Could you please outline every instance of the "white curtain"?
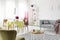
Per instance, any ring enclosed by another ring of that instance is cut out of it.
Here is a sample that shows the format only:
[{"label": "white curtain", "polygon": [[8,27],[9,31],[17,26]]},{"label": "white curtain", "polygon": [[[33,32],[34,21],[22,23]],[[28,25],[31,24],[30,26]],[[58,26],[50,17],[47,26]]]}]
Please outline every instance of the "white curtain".
[{"label": "white curtain", "polygon": [[3,20],[5,16],[5,0],[0,0],[0,27],[2,27],[2,23],[3,25],[2,21],[3,23],[2,19]]},{"label": "white curtain", "polygon": [[5,1],[1,0],[0,1],[0,20],[1,22],[4,17],[5,11]]},{"label": "white curtain", "polygon": [[28,8],[26,0],[0,0],[0,27],[2,27],[3,21],[4,18],[11,19],[13,20],[17,14],[18,17],[19,15],[20,20],[22,18],[23,19],[26,11],[27,12],[28,12]]},{"label": "white curtain", "polygon": [[0,22],[5,18],[10,19],[14,19],[16,15],[19,16],[20,20],[22,18],[23,19],[26,11],[27,13],[28,11],[27,1],[25,0],[0,0]]},{"label": "white curtain", "polygon": [[19,0],[21,1],[17,1],[16,11],[16,15],[18,15],[20,19],[22,18],[23,19],[25,15],[26,11],[27,13],[28,11],[27,1],[25,0]]},{"label": "white curtain", "polygon": [[26,0],[21,0],[23,1],[19,0],[7,0],[6,3],[6,18],[9,18],[14,19],[16,15],[19,16],[20,20],[22,18],[23,20],[25,13],[26,11],[27,13],[28,9],[28,8]]},{"label": "white curtain", "polygon": [[15,7],[15,0],[6,0],[6,13],[5,18],[12,19],[14,19],[14,15]]}]

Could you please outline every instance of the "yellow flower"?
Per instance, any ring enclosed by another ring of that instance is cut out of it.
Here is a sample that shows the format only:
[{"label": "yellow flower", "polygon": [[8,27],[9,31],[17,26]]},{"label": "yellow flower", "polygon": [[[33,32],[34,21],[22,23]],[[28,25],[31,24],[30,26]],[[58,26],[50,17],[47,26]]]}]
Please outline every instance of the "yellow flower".
[{"label": "yellow flower", "polygon": [[24,26],[24,22],[22,21],[15,21],[15,24],[20,28],[22,28]]},{"label": "yellow flower", "polygon": [[7,25],[8,27],[12,27],[13,23],[14,22],[8,22]]}]

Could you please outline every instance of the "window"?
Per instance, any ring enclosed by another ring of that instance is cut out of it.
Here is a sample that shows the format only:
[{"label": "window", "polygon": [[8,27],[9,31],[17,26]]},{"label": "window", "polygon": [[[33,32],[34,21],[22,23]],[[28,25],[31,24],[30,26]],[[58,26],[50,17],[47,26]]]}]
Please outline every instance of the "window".
[{"label": "window", "polygon": [[22,1],[21,3],[21,1],[17,1],[17,2],[14,0],[7,0],[6,3],[6,18],[9,18],[14,19],[14,18],[16,15],[19,16],[20,20],[22,18],[23,20],[25,13],[26,12],[28,11],[28,7],[26,1]]},{"label": "window", "polygon": [[25,14],[28,10],[27,4],[23,2],[22,2],[18,4],[18,13],[17,13],[20,18],[24,18]]},{"label": "window", "polygon": [[[26,1],[14,0],[0,0],[0,21],[1,21],[5,18],[10,19],[14,19],[17,14],[20,18],[21,19],[22,18],[23,20],[25,13],[26,11],[27,13],[28,9],[27,2]],[[17,1],[17,2],[16,3],[16,1]]]},{"label": "window", "polygon": [[15,1],[13,0],[7,0],[6,3],[6,16],[5,14],[6,18],[11,19],[15,18],[14,17],[14,13],[15,5]]}]

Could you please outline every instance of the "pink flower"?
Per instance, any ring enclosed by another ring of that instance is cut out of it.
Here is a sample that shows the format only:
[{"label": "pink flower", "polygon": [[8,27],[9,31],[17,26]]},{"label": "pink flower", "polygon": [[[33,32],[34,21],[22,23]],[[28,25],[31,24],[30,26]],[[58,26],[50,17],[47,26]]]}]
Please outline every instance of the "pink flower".
[{"label": "pink flower", "polygon": [[19,17],[17,16],[14,18],[19,19]]}]

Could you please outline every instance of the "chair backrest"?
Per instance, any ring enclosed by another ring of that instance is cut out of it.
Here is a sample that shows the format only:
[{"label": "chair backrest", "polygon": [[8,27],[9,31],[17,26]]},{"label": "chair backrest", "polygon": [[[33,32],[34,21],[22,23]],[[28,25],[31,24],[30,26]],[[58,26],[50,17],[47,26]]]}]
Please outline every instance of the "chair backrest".
[{"label": "chair backrest", "polygon": [[54,23],[55,32],[58,34],[60,34],[60,19],[56,20],[55,25]]},{"label": "chair backrest", "polygon": [[15,40],[16,39],[16,35],[18,33],[14,30],[0,30],[0,40]]}]

